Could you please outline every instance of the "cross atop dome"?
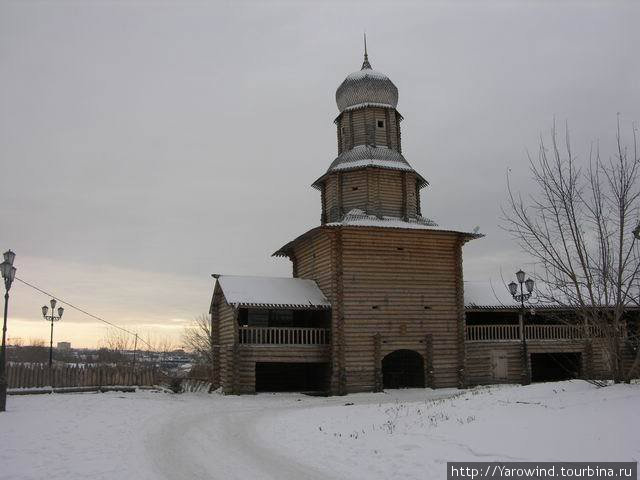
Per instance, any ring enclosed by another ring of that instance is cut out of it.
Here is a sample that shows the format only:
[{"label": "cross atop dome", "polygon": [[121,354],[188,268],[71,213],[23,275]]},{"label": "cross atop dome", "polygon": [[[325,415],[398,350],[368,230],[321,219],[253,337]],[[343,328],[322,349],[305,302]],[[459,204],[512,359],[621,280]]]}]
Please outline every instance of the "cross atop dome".
[{"label": "cross atop dome", "polygon": [[366,35],[366,31],[364,34],[364,59],[361,70],[370,69],[372,69],[371,64],[369,63],[367,50]]}]

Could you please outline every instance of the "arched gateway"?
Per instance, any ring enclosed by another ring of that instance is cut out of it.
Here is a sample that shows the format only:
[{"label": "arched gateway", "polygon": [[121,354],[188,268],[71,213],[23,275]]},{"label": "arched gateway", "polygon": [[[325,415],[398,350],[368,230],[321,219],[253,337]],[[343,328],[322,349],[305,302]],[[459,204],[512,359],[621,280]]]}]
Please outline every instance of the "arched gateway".
[{"label": "arched gateway", "polygon": [[383,388],[425,388],[424,363],[423,358],[420,354],[413,350],[401,349],[388,354],[382,359]]}]

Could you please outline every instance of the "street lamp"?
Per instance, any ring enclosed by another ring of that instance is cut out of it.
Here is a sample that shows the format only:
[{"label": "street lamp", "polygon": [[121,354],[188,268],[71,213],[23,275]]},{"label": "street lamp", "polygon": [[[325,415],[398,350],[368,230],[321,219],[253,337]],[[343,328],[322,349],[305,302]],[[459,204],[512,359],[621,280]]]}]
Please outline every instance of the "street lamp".
[{"label": "street lamp", "polygon": [[523,357],[522,361],[523,365],[522,372],[522,384],[529,384],[528,362],[528,358],[524,321],[525,307],[524,302],[529,300],[534,289],[534,280],[530,278],[525,279],[526,275],[524,271],[520,270],[515,274],[518,283],[512,281],[508,286],[510,293],[515,300],[520,303],[519,319],[520,339],[522,343],[522,353]]},{"label": "street lamp", "polygon": [[42,306],[42,313],[44,319],[51,322],[50,346],[49,357],[49,368],[52,369],[52,360],[53,330],[54,322],[61,320],[64,311],[64,307],[59,307],[57,311],[58,315],[55,317],[55,308],[57,303],[55,299],[51,299],[50,303],[51,307],[51,315],[47,315],[49,306]]},{"label": "street lamp", "polygon": [[9,293],[13,280],[15,279],[16,269],[13,265],[15,257],[15,253],[9,250],[4,253],[4,261],[0,265],[0,270],[5,286],[5,296],[3,325],[2,336],[2,342],[0,354],[0,412],[5,411],[6,407],[7,377],[6,379],[6,336]]}]

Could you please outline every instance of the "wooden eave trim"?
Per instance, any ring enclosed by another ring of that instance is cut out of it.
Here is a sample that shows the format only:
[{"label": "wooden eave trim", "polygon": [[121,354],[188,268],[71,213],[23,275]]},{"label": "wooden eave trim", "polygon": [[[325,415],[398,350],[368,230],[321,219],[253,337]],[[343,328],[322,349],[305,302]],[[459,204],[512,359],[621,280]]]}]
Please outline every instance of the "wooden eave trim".
[{"label": "wooden eave trim", "polygon": [[230,304],[234,309],[238,310],[242,308],[261,310],[276,310],[280,309],[289,310],[297,310],[301,311],[306,310],[314,311],[325,310],[331,310],[332,306],[330,305],[319,305],[297,304],[269,304],[247,303],[238,303],[236,304]]},{"label": "wooden eave trim", "polygon": [[299,242],[324,229],[336,229],[340,228],[363,229],[371,229],[379,231],[386,231],[390,230],[408,232],[430,232],[454,235],[457,235],[463,239],[465,243],[472,240],[484,237],[484,234],[476,234],[435,228],[423,229],[407,228],[364,225],[336,225],[326,224],[313,228],[302,234],[286,244],[271,255],[274,257],[285,257],[290,258],[290,250]]},{"label": "wooden eave trim", "polygon": [[317,190],[321,190],[322,186],[326,179],[328,177],[333,174],[369,169],[375,170],[392,171],[397,171],[401,172],[412,173],[416,175],[418,181],[416,182],[418,190],[420,190],[430,185],[429,182],[411,167],[411,170],[386,167],[375,165],[368,165],[364,166],[358,166],[351,168],[343,168],[339,170],[327,171],[315,181],[311,185],[311,187]]}]

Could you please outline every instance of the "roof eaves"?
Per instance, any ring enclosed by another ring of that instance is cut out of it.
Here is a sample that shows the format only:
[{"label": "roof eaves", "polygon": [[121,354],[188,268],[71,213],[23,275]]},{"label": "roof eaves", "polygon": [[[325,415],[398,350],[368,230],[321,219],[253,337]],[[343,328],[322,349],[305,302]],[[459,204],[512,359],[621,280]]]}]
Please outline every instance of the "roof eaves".
[{"label": "roof eaves", "polygon": [[334,124],[337,124],[341,116],[345,113],[351,111],[367,108],[368,107],[383,108],[394,109],[399,116],[399,120],[403,122],[404,118],[397,109],[397,108],[390,104],[379,103],[365,102],[366,103],[361,103],[347,107],[338,114],[338,115],[334,120]]},{"label": "roof eaves", "polygon": [[398,168],[391,166],[373,164],[364,166],[360,165],[348,166],[348,164],[344,164],[340,166],[342,168],[329,170],[312,183],[311,187],[320,190],[322,182],[332,173],[350,171],[361,169],[377,169],[412,172],[416,175],[419,181],[418,186],[421,189],[430,185],[429,182],[411,167],[407,168]]},{"label": "roof eaves", "polygon": [[281,247],[275,252],[270,256],[277,257],[287,257],[289,256],[288,252],[293,245],[299,241],[307,237],[324,228],[328,228],[328,225],[321,225],[311,229],[292,240]]},{"label": "roof eaves", "polygon": [[295,304],[273,303],[264,303],[242,302],[232,304],[234,308],[257,308],[270,309],[279,308],[302,309],[319,309],[323,310],[332,308],[330,304],[315,304],[311,303],[303,304]]}]

